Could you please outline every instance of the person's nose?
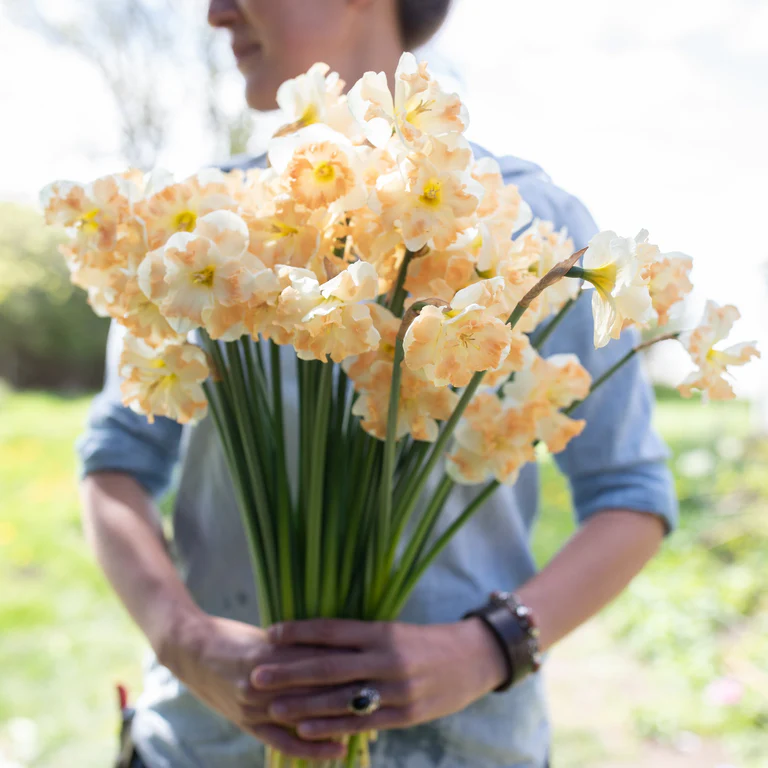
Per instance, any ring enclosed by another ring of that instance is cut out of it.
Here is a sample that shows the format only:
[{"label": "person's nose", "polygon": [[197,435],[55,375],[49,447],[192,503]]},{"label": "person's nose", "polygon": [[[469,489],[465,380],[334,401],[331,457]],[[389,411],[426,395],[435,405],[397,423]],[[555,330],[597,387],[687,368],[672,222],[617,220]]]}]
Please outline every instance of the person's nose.
[{"label": "person's nose", "polygon": [[237,0],[210,0],[208,11],[208,22],[212,27],[221,28],[228,28],[235,24],[239,20],[240,16]]}]

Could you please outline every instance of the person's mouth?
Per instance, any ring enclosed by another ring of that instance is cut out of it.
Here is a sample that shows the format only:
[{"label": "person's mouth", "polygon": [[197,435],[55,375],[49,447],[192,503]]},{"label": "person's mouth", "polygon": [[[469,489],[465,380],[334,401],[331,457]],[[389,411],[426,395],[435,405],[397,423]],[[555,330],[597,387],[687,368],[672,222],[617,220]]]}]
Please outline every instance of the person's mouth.
[{"label": "person's mouth", "polygon": [[242,62],[261,52],[262,47],[258,42],[242,41],[233,41],[232,46],[233,53],[238,63]]}]

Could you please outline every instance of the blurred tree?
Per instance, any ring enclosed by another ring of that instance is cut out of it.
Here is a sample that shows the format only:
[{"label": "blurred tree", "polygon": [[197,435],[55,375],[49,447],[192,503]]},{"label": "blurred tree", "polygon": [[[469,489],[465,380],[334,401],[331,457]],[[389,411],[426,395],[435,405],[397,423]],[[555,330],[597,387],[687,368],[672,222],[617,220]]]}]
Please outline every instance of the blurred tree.
[{"label": "blurred tree", "polygon": [[214,32],[206,23],[207,3],[202,0],[29,0],[1,0],[12,19],[56,45],[75,51],[97,67],[113,98],[122,128],[121,150],[127,162],[137,168],[148,169],[155,165],[159,153],[170,139],[172,124],[178,120],[178,91],[194,88],[193,99],[202,110],[210,132],[216,140],[218,155],[235,154],[245,151],[251,119],[244,104],[226,106],[221,80],[231,67],[228,63],[229,51],[221,35]]},{"label": "blurred tree", "polygon": [[41,388],[63,390],[93,389],[101,385],[108,321],[95,315],[87,304],[84,292],[71,285],[67,267],[57,248],[64,239],[64,234],[45,227],[41,214],[32,208],[10,203],[0,203],[0,379],[5,379],[16,388]]}]

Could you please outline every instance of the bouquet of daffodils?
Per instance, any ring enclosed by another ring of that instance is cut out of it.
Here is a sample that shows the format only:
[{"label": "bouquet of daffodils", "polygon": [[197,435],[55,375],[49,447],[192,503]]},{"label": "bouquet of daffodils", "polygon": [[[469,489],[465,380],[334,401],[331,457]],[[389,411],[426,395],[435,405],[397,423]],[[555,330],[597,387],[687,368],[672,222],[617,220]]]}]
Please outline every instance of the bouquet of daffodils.
[{"label": "bouquet of daffodils", "polygon": [[[71,243],[63,249],[74,283],[84,288],[96,313],[111,317],[126,328],[121,366],[123,402],[139,413],[193,423],[210,411],[226,454],[248,537],[263,623],[315,616],[394,620],[424,570],[500,484],[512,484],[539,442],[557,453],[586,426],[568,414],[634,354],[634,349],[594,383],[575,355],[540,356],[538,349],[587,287],[593,288],[594,344],[602,347],[628,326],[659,327],[690,290],[691,259],[650,245],[645,231],[633,239],[602,231],[578,254],[566,232],[534,218],[515,186],[505,186],[496,161],[475,158],[464,136],[469,118],[458,96],[444,91],[423,64],[404,54],[390,92],[385,73],[366,73],[345,96],[343,82],[322,63],[279,88],[278,101],[287,122],[269,143],[267,169],[225,174],[211,169],[179,183],[162,174],[130,171],[84,185],[58,181],[43,192],[47,222],[70,229]],[[716,349],[740,314],[734,307],[708,303],[701,326],[688,333],[659,334],[648,343],[677,337],[691,354],[696,370],[680,385],[684,395],[696,389],[716,399],[734,396],[723,373],[759,354],[751,343]],[[299,421],[295,455],[288,455],[284,377],[279,362],[281,345],[295,349]],[[455,483],[480,485],[476,498],[441,536],[433,536],[442,509]],[[367,737],[354,736],[349,743],[347,766],[368,765]],[[273,767],[294,764],[279,754],[269,755]],[[438,481],[424,494],[430,475]]]}]

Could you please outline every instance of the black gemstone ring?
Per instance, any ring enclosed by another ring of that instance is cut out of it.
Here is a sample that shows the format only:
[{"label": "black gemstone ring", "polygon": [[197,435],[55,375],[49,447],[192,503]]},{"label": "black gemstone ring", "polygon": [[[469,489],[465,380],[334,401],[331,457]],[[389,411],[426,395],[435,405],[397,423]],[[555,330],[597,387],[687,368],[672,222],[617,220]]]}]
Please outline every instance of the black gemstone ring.
[{"label": "black gemstone ring", "polygon": [[381,704],[381,697],[379,691],[372,687],[364,687],[357,692],[350,701],[348,707],[349,711],[358,716],[367,716],[372,714],[380,708]]}]

